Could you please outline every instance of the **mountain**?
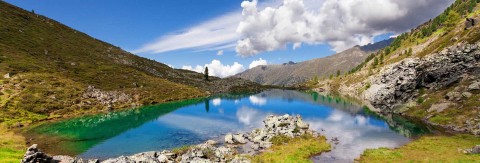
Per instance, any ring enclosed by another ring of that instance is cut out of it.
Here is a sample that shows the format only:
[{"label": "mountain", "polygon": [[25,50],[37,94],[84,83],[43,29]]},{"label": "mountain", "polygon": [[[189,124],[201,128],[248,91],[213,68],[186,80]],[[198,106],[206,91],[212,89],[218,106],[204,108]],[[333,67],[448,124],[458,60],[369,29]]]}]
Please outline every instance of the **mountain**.
[{"label": "mountain", "polygon": [[267,85],[290,86],[302,83],[315,77],[325,78],[332,74],[336,75],[337,71],[344,73],[358,65],[369,56],[369,54],[377,51],[389,45],[394,39],[390,39],[382,41],[376,43],[363,46],[356,46],[339,53],[323,58],[315,59],[297,63],[290,62],[280,65],[276,65],[258,66],[233,76],[244,79],[256,82],[260,84]]},{"label": "mountain", "polygon": [[350,74],[344,75],[328,80],[321,81],[312,87],[319,92],[344,96],[357,99],[372,110],[385,115],[397,114],[422,121],[430,126],[454,133],[466,133],[478,136],[480,132],[480,33],[480,5],[478,0],[458,0],[437,17],[408,32],[401,34],[391,44],[373,56],[368,58],[355,69],[350,70]]},{"label": "mountain", "polygon": [[164,64],[134,55],[117,47],[89,36],[46,17],[22,9],[0,0],[0,121],[10,125],[20,122],[28,123],[39,120],[58,117],[99,112],[119,108],[124,108],[198,97],[227,92],[259,89],[258,85],[252,82],[233,78],[222,79],[211,76],[210,81],[205,81],[203,75],[190,71],[173,69]]}]

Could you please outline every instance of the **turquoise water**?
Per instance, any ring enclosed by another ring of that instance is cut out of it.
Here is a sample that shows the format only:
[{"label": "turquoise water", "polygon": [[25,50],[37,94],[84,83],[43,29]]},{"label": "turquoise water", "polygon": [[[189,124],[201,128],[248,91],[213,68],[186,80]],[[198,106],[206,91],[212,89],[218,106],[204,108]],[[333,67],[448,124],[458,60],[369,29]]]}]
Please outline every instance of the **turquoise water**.
[{"label": "turquoise water", "polygon": [[28,137],[32,137],[39,142],[40,147],[45,149],[48,153],[74,155],[84,158],[108,158],[148,151],[159,151],[203,142],[209,139],[222,140],[222,136],[229,132],[251,131],[252,129],[262,127],[262,121],[267,115],[300,114],[311,127],[330,138],[337,137],[340,141],[332,151],[313,158],[315,162],[326,161],[343,161],[350,162],[368,148],[389,147],[397,147],[410,141],[410,137],[424,133],[425,129],[407,121],[396,118],[388,119],[382,119],[362,107],[338,98],[323,96],[313,93],[309,93],[287,90],[272,90],[253,95],[227,95],[206,99],[196,99],[145,107],[138,109],[78,118],[66,121],[44,124],[32,129],[28,133]]}]

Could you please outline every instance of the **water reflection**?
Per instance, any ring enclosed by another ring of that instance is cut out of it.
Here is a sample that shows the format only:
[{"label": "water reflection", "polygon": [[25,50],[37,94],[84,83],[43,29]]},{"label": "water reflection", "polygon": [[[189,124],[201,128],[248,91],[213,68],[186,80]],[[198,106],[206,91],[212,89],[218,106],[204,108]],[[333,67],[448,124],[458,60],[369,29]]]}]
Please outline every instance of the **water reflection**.
[{"label": "water reflection", "polygon": [[269,114],[289,114],[293,115],[298,114],[302,115],[306,122],[310,123],[312,128],[320,132],[329,138],[338,137],[340,143],[330,152],[314,158],[317,161],[345,161],[350,162],[367,148],[388,147],[396,147],[409,141],[408,137],[422,131],[414,124],[404,120],[400,122],[395,118],[382,118],[372,114],[363,108],[339,98],[295,91],[272,90],[253,95],[224,95],[210,99],[197,100],[168,107],[161,105],[149,109],[112,113],[118,118],[98,118],[106,116],[104,115],[77,119],[64,122],[43,125],[30,131],[42,136],[47,140],[54,138],[63,138],[56,144],[57,150],[46,151],[55,154],[63,154],[78,155],[85,158],[107,158],[147,151],[169,149],[185,145],[197,144],[209,139],[221,139],[222,135],[229,132],[248,131],[263,126],[262,120]]}]

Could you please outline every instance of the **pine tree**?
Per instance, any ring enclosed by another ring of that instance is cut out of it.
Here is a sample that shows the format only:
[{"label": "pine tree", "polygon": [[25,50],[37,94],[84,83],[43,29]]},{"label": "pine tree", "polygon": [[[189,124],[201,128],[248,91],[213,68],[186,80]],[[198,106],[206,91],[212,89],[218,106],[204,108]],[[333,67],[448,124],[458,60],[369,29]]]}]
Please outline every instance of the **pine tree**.
[{"label": "pine tree", "polygon": [[341,73],[340,70],[337,70],[337,77],[340,76]]},{"label": "pine tree", "polygon": [[374,60],[373,64],[373,68],[374,68],[378,65],[378,61],[379,62],[377,57],[375,57]]},{"label": "pine tree", "polygon": [[208,67],[206,67],[204,72],[204,76],[205,80],[207,80],[208,82],[209,78],[209,74]]}]

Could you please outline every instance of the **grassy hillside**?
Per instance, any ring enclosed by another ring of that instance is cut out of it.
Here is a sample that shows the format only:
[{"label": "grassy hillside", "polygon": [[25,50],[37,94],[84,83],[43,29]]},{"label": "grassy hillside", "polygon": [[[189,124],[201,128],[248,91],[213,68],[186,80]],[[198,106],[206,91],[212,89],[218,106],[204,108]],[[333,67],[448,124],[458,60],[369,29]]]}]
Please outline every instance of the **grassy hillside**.
[{"label": "grassy hillside", "polygon": [[[131,54],[119,48],[91,37],[48,18],[19,8],[0,0],[0,122],[9,126],[14,126],[49,118],[92,113],[109,110],[197,97],[211,94],[238,90],[245,87],[255,91],[259,87],[251,82],[231,78],[223,79],[212,77],[210,81],[205,81],[202,74],[189,71],[172,69],[166,65]],[[90,85],[91,89],[87,89]]]}]

